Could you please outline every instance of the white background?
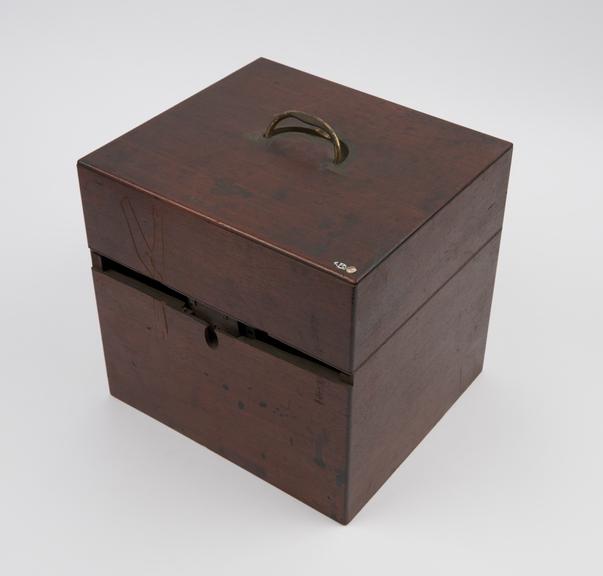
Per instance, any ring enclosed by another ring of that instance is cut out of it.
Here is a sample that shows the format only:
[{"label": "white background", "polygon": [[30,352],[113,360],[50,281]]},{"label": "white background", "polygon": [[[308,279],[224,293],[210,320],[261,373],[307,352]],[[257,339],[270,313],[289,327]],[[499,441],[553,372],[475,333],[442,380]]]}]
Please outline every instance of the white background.
[{"label": "white background", "polygon": [[[153,1],[35,2],[0,0],[0,313],[0,573],[5,575],[354,574],[602,574],[603,462],[602,296],[603,14],[597,1],[395,2],[203,2]],[[482,375],[348,527],[341,526],[108,395],[75,168],[76,159],[261,55],[268,58],[514,142],[515,149],[485,369]]]}]

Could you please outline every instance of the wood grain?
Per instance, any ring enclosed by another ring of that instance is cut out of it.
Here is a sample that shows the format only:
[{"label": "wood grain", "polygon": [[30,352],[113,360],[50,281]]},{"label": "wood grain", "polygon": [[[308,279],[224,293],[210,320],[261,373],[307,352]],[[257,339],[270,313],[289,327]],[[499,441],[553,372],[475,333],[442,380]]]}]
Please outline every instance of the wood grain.
[{"label": "wood grain", "polygon": [[217,329],[218,344],[214,349],[208,346],[205,337],[206,323],[186,312],[179,301],[144,286],[120,278],[119,274],[94,270],[93,274],[111,394],[202,444],[338,521],[345,521],[345,488],[350,385],[340,381],[336,372],[243,337],[238,339]]},{"label": "wood grain", "polygon": [[[195,440],[342,523],[348,523],[481,371],[512,152],[511,144],[261,58],[78,161],[78,171],[111,393]],[[261,134],[275,113],[297,108],[328,120],[350,150],[344,163],[333,165],[330,145],[310,136],[287,133],[266,140]],[[337,262],[357,268],[350,273],[336,267]]]},{"label": "wood grain", "polygon": [[356,290],[354,321],[354,355],[351,365],[354,369],[361,365],[379,346],[496,234],[502,229],[511,158],[510,150],[481,174],[464,190],[405,242],[389,257],[361,281]]},{"label": "wood grain", "polygon": [[343,371],[350,371],[352,320],[352,285],[271,249],[211,224],[195,215],[138,190],[80,167],[79,171],[88,241],[91,249],[194,298],[205,304],[255,328],[261,329],[280,340]]},{"label": "wood grain", "polygon": [[350,453],[346,520],[350,521],[426,435],[482,370],[500,237],[497,233],[465,266],[424,304],[354,375],[352,399]]},{"label": "wood grain", "polygon": [[[352,282],[362,277],[465,187],[478,175],[511,147],[509,143],[264,59],[259,59],[83,158],[81,164],[105,173],[198,214],[221,227],[232,229]],[[268,140],[260,137],[273,116],[293,107],[320,116],[332,124],[351,148],[349,158],[339,166],[332,166],[330,144],[308,136],[287,133]],[[333,266],[335,259],[355,265],[359,272],[351,277]]]},{"label": "wood grain", "polygon": [[[90,248],[186,293],[348,374],[365,361],[406,318],[451,276],[501,226],[510,159],[511,144],[261,58],[96,151],[79,161],[79,176]],[[328,144],[300,134],[282,134],[268,141],[260,136],[274,113],[297,107],[331,120],[351,149],[343,164],[333,166]],[[355,266],[358,272],[350,275],[336,268],[335,261]]]},{"label": "wood grain", "polygon": [[404,324],[354,375],[351,385],[342,381],[336,372],[251,339],[217,331],[217,347],[209,347],[204,336],[208,324],[193,315],[177,300],[113,272],[93,271],[111,394],[188,436],[343,524],[351,520],[481,371],[500,234],[491,241]]}]

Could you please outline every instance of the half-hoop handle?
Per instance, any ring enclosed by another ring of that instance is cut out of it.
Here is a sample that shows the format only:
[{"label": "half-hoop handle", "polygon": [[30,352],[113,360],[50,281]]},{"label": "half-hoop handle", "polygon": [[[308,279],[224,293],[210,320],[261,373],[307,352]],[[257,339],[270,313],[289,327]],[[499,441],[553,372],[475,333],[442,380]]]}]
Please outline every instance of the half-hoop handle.
[{"label": "half-hoop handle", "polygon": [[[347,148],[337,135],[332,127],[322,119],[316,116],[300,111],[292,110],[275,115],[263,134],[265,138],[269,138],[278,134],[290,132],[299,132],[322,138],[331,142],[334,150],[334,157],[333,162],[337,164],[341,163],[347,155]],[[307,125],[306,126],[290,125],[277,127],[281,122],[288,118],[293,118]]]}]

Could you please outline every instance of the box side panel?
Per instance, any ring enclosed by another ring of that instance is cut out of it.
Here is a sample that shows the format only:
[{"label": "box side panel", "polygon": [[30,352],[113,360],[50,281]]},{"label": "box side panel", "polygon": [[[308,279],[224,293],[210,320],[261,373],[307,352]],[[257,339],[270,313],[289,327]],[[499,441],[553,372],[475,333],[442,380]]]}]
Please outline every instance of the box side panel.
[{"label": "box side panel", "polygon": [[261,330],[303,352],[343,371],[350,371],[352,301],[353,286],[340,279],[214,224],[186,210],[80,166],[79,175],[89,247],[95,251],[156,280],[236,319]]},{"label": "box side panel", "polygon": [[139,290],[104,272],[93,270],[94,280],[110,388],[113,395],[191,438],[338,521],[344,521],[344,501],[350,385],[338,381],[333,371],[303,359],[282,357],[265,349],[262,344],[216,330],[217,339],[209,346],[205,337],[206,324],[166,298]]},{"label": "box side panel", "polygon": [[438,289],[502,228],[503,217],[512,152],[510,149],[414,234],[358,285],[355,316],[354,367],[359,366]]},{"label": "box side panel", "polygon": [[355,515],[431,429],[480,372],[482,368],[500,237],[499,233],[484,247],[397,331],[355,374],[352,396],[349,483],[347,521]]}]

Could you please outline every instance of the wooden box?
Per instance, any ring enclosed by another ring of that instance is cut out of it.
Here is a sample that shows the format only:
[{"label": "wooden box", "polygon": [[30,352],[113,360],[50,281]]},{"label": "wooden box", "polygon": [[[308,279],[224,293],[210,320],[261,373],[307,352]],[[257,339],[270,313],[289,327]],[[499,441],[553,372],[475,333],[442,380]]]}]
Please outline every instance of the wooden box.
[{"label": "wooden box", "polygon": [[110,389],[111,393],[342,523],[348,523],[482,370],[511,155],[511,144],[261,58],[78,161],[78,170]]}]

